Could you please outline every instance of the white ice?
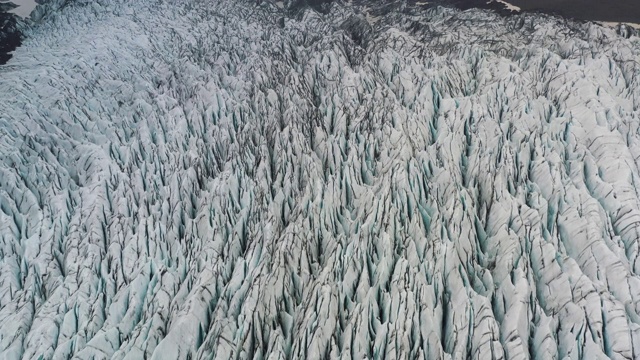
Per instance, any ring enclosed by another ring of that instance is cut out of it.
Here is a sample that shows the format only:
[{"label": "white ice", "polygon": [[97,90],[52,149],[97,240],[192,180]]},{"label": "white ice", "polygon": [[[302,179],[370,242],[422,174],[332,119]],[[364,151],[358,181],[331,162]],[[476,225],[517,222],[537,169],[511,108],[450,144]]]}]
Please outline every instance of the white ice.
[{"label": "white ice", "polygon": [[640,39],[588,23],[577,23],[539,14],[497,15],[487,11],[393,6],[371,26],[365,12],[380,14],[372,3],[368,9],[338,2],[326,7],[326,14],[309,9],[292,14],[275,6],[258,6],[251,0],[197,0],[99,1],[77,0],[53,12],[49,2],[35,11],[48,15],[26,31],[24,44],[0,71],[0,359],[294,359],[631,359],[640,357]]}]

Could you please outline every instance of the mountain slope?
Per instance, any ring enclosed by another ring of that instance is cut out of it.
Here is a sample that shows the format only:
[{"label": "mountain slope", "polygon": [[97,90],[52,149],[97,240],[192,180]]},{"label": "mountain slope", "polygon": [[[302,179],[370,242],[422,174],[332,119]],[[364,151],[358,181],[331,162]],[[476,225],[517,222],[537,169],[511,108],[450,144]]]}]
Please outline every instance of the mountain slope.
[{"label": "mountain slope", "polygon": [[463,359],[636,358],[640,351],[639,173],[640,145],[640,40],[591,24],[577,24],[542,15],[502,17],[486,11],[392,7],[384,17],[367,17],[368,8],[332,4],[324,15],[309,9],[288,15],[275,5],[241,1],[114,1],[71,4],[31,30],[0,75],[0,358],[7,359],[179,359],[282,358]]}]

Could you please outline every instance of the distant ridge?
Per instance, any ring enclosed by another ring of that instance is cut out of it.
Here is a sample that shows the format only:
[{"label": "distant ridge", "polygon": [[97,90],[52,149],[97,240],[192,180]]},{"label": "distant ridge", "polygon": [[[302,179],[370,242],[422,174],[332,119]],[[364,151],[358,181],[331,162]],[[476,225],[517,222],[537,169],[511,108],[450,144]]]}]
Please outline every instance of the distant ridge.
[{"label": "distant ridge", "polygon": [[0,65],[5,64],[12,56],[10,53],[18,47],[21,43],[21,34],[17,26],[16,16],[6,12],[0,12]]}]

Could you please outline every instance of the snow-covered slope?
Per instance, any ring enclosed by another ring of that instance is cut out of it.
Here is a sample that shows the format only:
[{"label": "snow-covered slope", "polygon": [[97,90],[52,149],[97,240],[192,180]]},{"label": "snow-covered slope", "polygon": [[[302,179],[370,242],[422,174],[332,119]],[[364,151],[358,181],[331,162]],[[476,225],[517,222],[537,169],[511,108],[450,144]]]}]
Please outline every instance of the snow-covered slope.
[{"label": "snow-covered slope", "polygon": [[15,14],[20,17],[24,18],[28,18],[35,8],[37,7],[38,3],[34,0],[2,0],[1,2],[6,3],[10,3],[16,6],[15,8],[9,11],[9,13]]},{"label": "snow-covered slope", "polygon": [[12,60],[0,69],[0,359],[327,359],[553,359],[631,359],[640,357],[640,174],[640,39],[592,24],[577,24],[541,15],[504,17],[478,10],[394,8],[371,25],[362,10],[334,3],[325,15],[309,10],[287,15],[276,4],[225,0],[77,1],[32,29]]}]

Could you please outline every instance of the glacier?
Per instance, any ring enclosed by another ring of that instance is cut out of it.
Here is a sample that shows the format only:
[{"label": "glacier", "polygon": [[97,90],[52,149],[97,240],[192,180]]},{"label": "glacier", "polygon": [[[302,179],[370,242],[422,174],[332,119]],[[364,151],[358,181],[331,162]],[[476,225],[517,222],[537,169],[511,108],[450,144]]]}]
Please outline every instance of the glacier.
[{"label": "glacier", "polygon": [[46,3],[35,10],[33,25],[24,25],[25,39],[6,65],[0,66],[0,359],[640,359],[640,38],[636,30],[622,26],[614,29],[537,13],[505,16],[486,10],[371,3],[326,3],[318,9],[246,0],[79,1]]}]

